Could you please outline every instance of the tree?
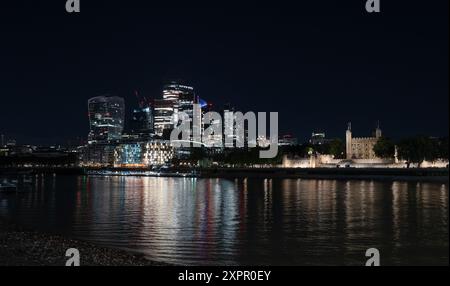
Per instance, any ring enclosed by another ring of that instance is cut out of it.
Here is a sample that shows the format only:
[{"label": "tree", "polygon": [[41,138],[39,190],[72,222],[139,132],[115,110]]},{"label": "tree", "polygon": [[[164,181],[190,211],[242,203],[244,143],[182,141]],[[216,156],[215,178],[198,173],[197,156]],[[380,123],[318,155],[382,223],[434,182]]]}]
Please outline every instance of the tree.
[{"label": "tree", "polygon": [[193,162],[197,163],[200,159],[201,160],[206,157],[206,152],[204,148],[202,147],[198,148],[190,148],[190,155],[189,159]]},{"label": "tree", "polygon": [[334,156],[336,158],[344,158],[345,150],[345,146],[341,139],[333,139],[332,141],[328,143],[328,154],[330,154]]},{"label": "tree", "polygon": [[446,138],[442,138],[439,140],[438,153],[438,158],[441,159],[449,159],[449,152],[448,137],[444,137]]},{"label": "tree", "polygon": [[380,158],[393,158],[395,153],[395,145],[390,139],[385,137],[381,137],[373,147],[373,151],[374,151],[376,156]]},{"label": "tree", "polygon": [[408,169],[411,163],[417,163],[419,168],[423,160],[428,160],[433,161],[437,158],[435,150],[436,150],[435,146],[430,138],[423,136],[417,136],[412,138],[408,138],[401,141],[398,146],[398,156],[402,159],[407,161]]}]

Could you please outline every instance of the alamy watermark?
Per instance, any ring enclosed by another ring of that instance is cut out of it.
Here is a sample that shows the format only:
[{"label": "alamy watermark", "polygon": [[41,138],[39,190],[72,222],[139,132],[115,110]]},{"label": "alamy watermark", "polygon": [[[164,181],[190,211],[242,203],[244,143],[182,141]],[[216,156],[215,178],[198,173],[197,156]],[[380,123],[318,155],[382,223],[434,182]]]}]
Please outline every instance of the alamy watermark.
[{"label": "alamy watermark", "polygon": [[80,0],[67,0],[66,3],[65,7],[67,12],[70,13],[75,13],[73,12],[79,13],[80,11]]},{"label": "alamy watermark", "polygon": [[80,266],[80,253],[78,249],[74,248],[70,248],[66,250],[65,256],[70,258],[66,261],[65,267],[66,266]]},{"label": "alamy watermark", "polygon": [[367,12],[370,13],[376,12],[379,13],[380,11],[380,0],[367,0],[366,3],[365,7]]},{"label": "alamy watermark", "polygon": [[380,266],[380,253],[378,249],[376,248],[370,248],[366,250],[365,256],[368,257],[370,258],[366,261],[365,266]]},{"label": "alamy watermark", "polygon": [[[67,12],[70,13],[79,13],[80,11],[80,0],[67,0],[66,3],[65,7]],[[366,0],[365,7],[366,11],[369,13],[378,12],[376,13],[380,12],[380,0]]]},{"label": "alamy watermark", "polygon": [[202,117],[202,113],[200,104],[193,104],[193,114],[192,119],[186,112],[179,112],[176,124],[170,135],[170,140],[173,147],[212,147],[241,148],[246,146],[250,148],[262,147],[267,149],[260,150],[259,155],[260,158],[273,158],[277,156],[278,150],[278,112],[270,112],[269,125],[269,133],[267,136],[267,119],[266,112],[258,112],[257,116],[254,112],[248,112],[244,114],[240,112],[225,111],[223,117],[217,112],[212,111],[205,113]]}]

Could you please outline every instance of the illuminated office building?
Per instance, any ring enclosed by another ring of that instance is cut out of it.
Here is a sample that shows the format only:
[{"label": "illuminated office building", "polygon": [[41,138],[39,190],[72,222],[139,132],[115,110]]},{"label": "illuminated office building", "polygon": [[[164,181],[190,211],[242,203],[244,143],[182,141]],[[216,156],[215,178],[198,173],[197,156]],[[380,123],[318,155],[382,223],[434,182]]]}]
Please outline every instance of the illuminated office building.
[{"label": "illuminated office building", "polygon": [[229,148],[235,147],[234,146],[236,140],[235,127],[236,129],[235,118],[235,108],[230,105],[231,104],[226,104],[222,112],[223,124],[222,129],[223,127],[223,139],[224,143],[223,146]]},{"label": "illuminated office building", "polygon": [[112,97],[102,96],[95,97],[88,100],[88,107],[90,127],[90,132],[88,137],[89,143],[102,141],[117,140],[121,138],[124,126],[125,106],[124,99],[116,96]]},{"label": "illuminated office building", "polygon": [[145,168],[155,166],[161,166],[168,163],[173,157],[174,153],[169,141],[161,140],[151,140],[147,142],[133,143],[126,143],[118,145],[115,149],[114,156],[114,167],[141,168]]},{"label": "illuminated office building", "polygon": [[186,112],[192,119],[192,105],[195,101],[194,87],[172,83],[171,84],[165,85],[163,89],[163,98],[159,100],[155,100],[154,117],[155,132],[158,136],[162,136],[164,134],[164,130],[171,130],[179,120],[178,112]]},{"label": "illuminated office building", "polygon": [[154,130],[156,135],[162,136],[165,130],[169,130],[173,129],[174,123],[173,119],[175,100],[156,99],[154,103]]},{"label": "illuminated office building", "polygon": [[309,141],[312,145],[322,145],[326,143],[328,143],[328,141],[325,136],[325,133],[323,132],[313,132]]},{"label": "illuminated office building", "polygon": [[95,143],[93,144],[89,144],[83,147],[81,151],[80,164],[81,166],[94,167],[112,167],[114,164],[114,155],[117,144],[107,143]]},{"label": "illuminated office building", "polygon": [[298,144],[298,140],[290,134],[286,134],[279,137],[278,141],[278,145],[281,146],[294,146]]}]

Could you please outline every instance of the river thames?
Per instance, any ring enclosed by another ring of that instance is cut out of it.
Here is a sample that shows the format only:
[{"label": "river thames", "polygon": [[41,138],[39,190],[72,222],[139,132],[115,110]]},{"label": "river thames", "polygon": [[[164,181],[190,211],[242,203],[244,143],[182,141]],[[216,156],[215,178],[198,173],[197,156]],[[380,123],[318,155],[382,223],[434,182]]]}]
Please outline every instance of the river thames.
[{"label": "river thames", "polygon": [[365,251],[369,248],[376,248],[380,251],[381,265],[448,265],[449,205],[448,183],[354,180],[272,179],[217,179],[116,176],[83,176],[47,175],[38,177],[27,191],[19,194],[0,194],[0,217],[34,230],[62,235],[95,243],[99,245],[140,253],[150,260],[179,265],[365,265]]}]

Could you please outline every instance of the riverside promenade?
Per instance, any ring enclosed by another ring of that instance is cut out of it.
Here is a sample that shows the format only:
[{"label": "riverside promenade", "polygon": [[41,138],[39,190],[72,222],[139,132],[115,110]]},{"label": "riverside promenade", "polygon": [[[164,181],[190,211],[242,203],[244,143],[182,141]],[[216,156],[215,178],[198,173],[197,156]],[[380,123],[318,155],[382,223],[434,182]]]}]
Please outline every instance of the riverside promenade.
[{"label": "riverside promenade", "polygon": [[[380,180],[403,181],[411,180],[416,181],[430,181],[448,183],[449,179],[449,168],[289,168],[267,167],[263,168],[247,167],[236,167],[190,168],[172,167],[165,169],[156,171],[152,171],[157,177],[174,176],[174,174],[184,175],[190,177],[215,178],[281,178],[304,179],[321,179],[344,180]],[[124,168],[85,168],[73,167],[71,168],[0,168],[0,176],[13,176],[23,174],[33,175],[38,174],[79,175],[87,175],[93,172],[99,175],[103,173],[106,175],[146,175],[150,169]]]}]

